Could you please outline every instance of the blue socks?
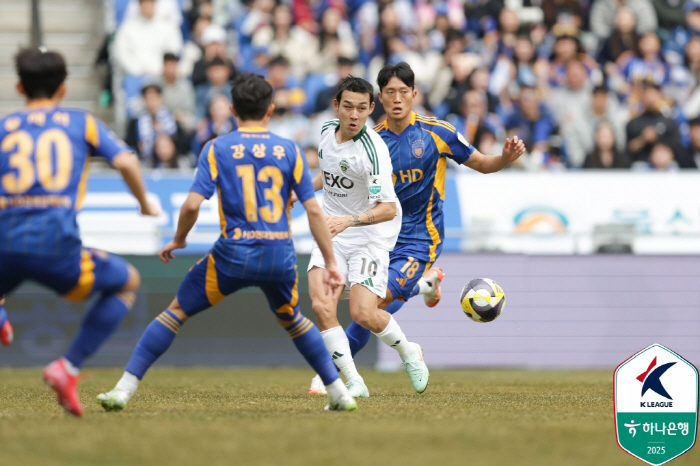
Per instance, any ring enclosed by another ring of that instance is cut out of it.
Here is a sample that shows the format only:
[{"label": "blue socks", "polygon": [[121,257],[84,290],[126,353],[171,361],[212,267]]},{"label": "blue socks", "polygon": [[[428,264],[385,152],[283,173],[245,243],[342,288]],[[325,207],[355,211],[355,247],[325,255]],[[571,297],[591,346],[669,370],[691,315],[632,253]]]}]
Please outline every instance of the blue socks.
[{"label": "blue socks", "polygon": [[153,320],[146,329],[133,352],[125,370],[134,375],[141,381],[146,372],[157,359],[170,347],[183,322],[170,311],[166,310]]},{"label": "blue socks", "polygon": [[332,383],[339,378],[338,371],[330,356],[323,339],[317,327],[307,318],[300,314],[299,318],[296,322],[289,326],[285,327],[297,349],[303,356],[321,378],[323,382],[326,386]]},{"label": "blue socks", "polygon": [[[351,353],[353,357],[363,348],[364,348],[370,339],[371,333],[369,330],[362,327],[354,321],[346,328],[346,335],[350,344]],[[391,314],[393,314],[399,310],[405,303],[405,301],[398,300],[394,300],[385,310]],[[416,284],[411,296],[417,295],[420,287]]]},{"label": "blue socks", "polygon": [[2,306],[0,306],[0,326],[2,326],[5,322],[7,319],[7,313],[4,307]]},{"label": "blue socks", "polygon": [[64,356],[74,367],[80,369],[85,359],[95,353],[102,343],[108,339],[117,328],[133,304],[135,297],[135,292],[121,292],[117,293],[104,294],[88,309],[78,333]]}]

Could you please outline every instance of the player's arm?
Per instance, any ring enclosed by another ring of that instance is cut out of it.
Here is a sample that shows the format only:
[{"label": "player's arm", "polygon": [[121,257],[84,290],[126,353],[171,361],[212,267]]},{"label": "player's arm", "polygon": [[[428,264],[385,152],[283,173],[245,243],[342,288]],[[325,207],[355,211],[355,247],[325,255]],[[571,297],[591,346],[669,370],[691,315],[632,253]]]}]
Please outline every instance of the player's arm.
[{"label": "player's arm", "polygon": [[357,214],[339,217],[340,216],[330,216],[326,217],[326,222],[333,238],[334,237],[349,227],[357,227],[373,225],[391,220],[396,216],[396,202],[379,202],[374,207],[365,212]]},{"label": "player's arm", "polygon": [[463,164],[475,170],[485,174],[500,171],[521,156],[525,151],[525,147],[523,141],[516,136],[512,138],[508,138],[504,144],[502,154],[498,155],[485,155],[475,149]]},{"label": "player's arm", "polygon": [[212,196],[216,189],[218,177],[218,173],[217,162],[213,142],[209,141],[202,149],[197,165],[197,169],[194,181],[187,197],[181,208],[175,236],[158,254],[162,262],[167,263],[174,257],[172,251],[176,249],[181,249],[187,246],[186,239],[188,234],[196,223],[202,202]]},{"label": "player's arm", "polygon": [[206,198],[200,193],[191,191],[185,201],[180,211],[176,233],[172,241],[163,248],[159,254],[160,259],[166,264],[173,258],[172,251],[176,249],[181,249],[187,246],[186,240],[187,236],[196,223],[201,205]]},{"label": "player's arm", "polygon": [[142,176],[140,163],[137,157],[132,152],[122,151],[111,160],[112,166],[119,171],[128,187],[138,201],[140,208],[140,212],[144,215],[157,216],[159,213],[158,208],[147,201],[146,195],[146,191]]}]

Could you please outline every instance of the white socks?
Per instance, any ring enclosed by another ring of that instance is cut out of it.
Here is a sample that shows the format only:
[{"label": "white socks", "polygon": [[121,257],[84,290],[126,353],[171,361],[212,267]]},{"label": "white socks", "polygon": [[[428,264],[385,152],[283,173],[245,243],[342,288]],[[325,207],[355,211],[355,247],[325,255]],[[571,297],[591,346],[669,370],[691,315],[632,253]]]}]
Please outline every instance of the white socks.
[{"label": "white socks", "polygon": [[327,394],[329,401],[334,402],[339,398],[345,393],[347,393],[347,389],[340,378],[339,378],[332,383],[326,386]]},{"label": "white socks", "polygon": [[417,294],[425,294],[429,293],[433,291],[434,287],[429,284],[425,279],[421,277],[418,282],[419,289],[419,293]]},{"label": "white socks", "polygon": [[116,389],[128,392],[132,395],[136,392],[139,382],[138,378],[134,375],[125,371],[123,375],[114,388]]},{"label": "white socks", "polygon": [[72,363],[65,358],[61,358],[63,361],[64,366],[66,370],[71,376],[75,376],[79,375],[80,371],[80,369],[76,368]]},{"label": "white socks", "polygon": [[415,346],[410,344],[399,325],[391,315],[390,320],[386,328],[381,333],[375,333],[375,335],[387,345],[397,350],[402,359],[405,359],[415,351]]},{"label": "white socks", "polygon": [[348,340],[342,326],[339,326],[322,331],[321,335],[324,341],[325,345],[331,356],[334,362],[348,382],[353,379],[357,378],[362,379],[357,370],[353,361]]}]

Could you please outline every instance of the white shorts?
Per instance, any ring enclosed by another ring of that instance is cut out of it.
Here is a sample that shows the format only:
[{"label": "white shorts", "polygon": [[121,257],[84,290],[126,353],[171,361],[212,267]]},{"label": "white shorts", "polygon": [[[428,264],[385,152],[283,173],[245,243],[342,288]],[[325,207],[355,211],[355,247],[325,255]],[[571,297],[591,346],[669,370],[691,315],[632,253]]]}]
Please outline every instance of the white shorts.
[{"label": "white shorts", "polygon": [[[389,252],[373,244],[363,245],[351,245],[333,241],[333,248],[338,268],[344,279],[346,287],[340,299],[349,299],[349,289],[356,284],[364,286],[381,298],[385,298],[387,289],[389,266]],[[312,247],[310,262],[307,271],[314,267],[325,268],[325,262],[318,246],[315,242]]]}]

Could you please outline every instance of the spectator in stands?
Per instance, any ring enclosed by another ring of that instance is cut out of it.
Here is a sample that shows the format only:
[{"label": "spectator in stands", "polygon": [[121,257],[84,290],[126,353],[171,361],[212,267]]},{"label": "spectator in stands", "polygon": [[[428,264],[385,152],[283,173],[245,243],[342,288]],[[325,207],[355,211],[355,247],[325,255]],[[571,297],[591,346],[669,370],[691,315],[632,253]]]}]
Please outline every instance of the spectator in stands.
[{"label": "spectator in stands", "polygon": [[214,96],[221,94],[230,98],[230,82],[231,78],[230,69],[230,64],[220,57],[216,56],[206,64],[206,81],[195,88],[195,120],[199,123],[206,114],[209,103]]},{"label": "spectator in stands", "polygon": [[601,121],[595,130],[594,143],[592,151],[586,155],[585,161],[583,163],[582,168],[599,169],[606,169],[610,168],[621,169],[627,169],[631,166],[629,159],[624,152],[620,151],[617,144],[615,131],[612,124],[607,121]]},{"label": "spectator in stands", "polygon": [[302,145],[308,136],[309,128],[309,120],[302,113],[293,111],[293,107],[295,103],[293,92],[287,89],[278,89],[274,95],[274,100],[275,108],[272,116],[268,124],[268,130],[284,138],[292,140]]},{"label": "spectator in stands", "polygon": [[700,118],[697,117],[689,121],[690,133],[690,139],[689,152],[687,157],[688,161],[695,165],[694,169],[700,167]]},{"label": "spectator in stands", "polygon": [[271,23],[259,29],[252,37],[253,46],[265,46],[272,56],[281,55],[289,61],[291,73],[298,79],[303,80],[308,72],[309,63],[313,63],[318,59],[314,56],[318,47],[317,38],[301,27],[294,25],[291,10],[287,4],[280,3],[273,9]]},{"label": "spectator in stands", "polygon": [[625,6],[631,9],[636,18],[636,31],[640,34],[656,30],[658,26],[656,13],[650,0],[594,0],[591,10],[589,21],[591,30],[602,40],[610,36],[613,30],[617,7]]},{"label": "spectator in stands", "polygon": [[208,79],[207,74],[207,70],[208,64],[216,58],[219,58],[224,61],[229,69],[229,79],[234,79],[237,73],[236,68],[229,58],[227,48],[227,36],[226,32],[221,26],[215,25],[209,25],[202,33],[200,42],[203,48],[202,58],[194,64],[191,80],[195,87],[206,83]]},{"label": "spectator in stands", "polygon": [[[175,148],[175,153],[185,153],[187,142],[174,116],[164,105],[160,85],[153,83],[147,83],[142,89],[142,95],[144,103],[144,108],[138,115],[129,122],[125,142],[134,148],[139,156],[146,166],[155,167],[160,165],[159,155],[163,160],[169,161],[174,157],[167,157],[170,147],[166,141],[161,140],[159,145],[155,144],[163,137],[170,139]],[[159,153],[155,148],[162,149]]]},{"label": "spectator in stands", "polygon": [[598,54],[598,61],[605,69],[608,74],[615,73],[619,73],[619,69],[623,69],[627,62],[633,58],[635,54],[640,35],[636,33],[636,18],[632,10],[626,6],[618,7],[615,17],[614,28],[611,35],[605,38]]},{"label": "spectator in stands", "polygon": [[671,64],[681,64],[683,61],[684,51],[689,40],[692,37],[700,35],[700,0],[686,0],[684,7],[684,21],[677,22],[674,28],[670,31],[670,36],[665,42],[663,49],[665,59]]},{"label": "spectator in stands", "polygon": [[[154,0],[154,17],[160,19],[167,21],[173,24],[179,29],[183,21],[182,9],[178,0]],[[139,0],[129,0],[124,17],[124,21],[130,20],[139,16]]]},{"label": "spectator in stands", "polygon": [[650,80],[655,82],[658,86],[663,86],[669,82],[669,75],[670,69],[668,65],[660,54],[661,44],[658,36],[655,32],[651,31],[642,35],[639,41],[635,56],[622,68],[622,73],[629,84],[635,84]]},{"label": "spectator in stands", "polygon": [[191,83],[188,79],[178,76],[178,68],[179,60],[177,56],[173,54],[165,54],[164,59],[163,75],[161,81],[163,101],[165,105],[175,117],[183,130],[188,133],[192,132],[195,127],[195,98],[194,89]]},{"label": "spectator in stands", "polygon": [[638,161],[633,163],[632,169],[640,171],[646,170],[659,171],[674,171],[678,170],[679,166],[676,160],[674,159],[675,155],[674,150],[667,142],[661,141],[656,141],[651,148],[648,161]]},{"label": "spectator in stands", "polygon": [[182,36],[177,26],[171,22],[154,16],[155,10],[155,0],[139,0],[139,14],[124,21],[116,32],[114,47],[115,58],[122,70],[133,78],[129,83],[125,82],[125,86],[128,86],[127,93],[131,95],[136,94],[141,87],[142,77],[157,78],[163,73],[163,56],[167,53],[179,54],[182,48]]},{"label": "spectator in stands", "polygon": [[504,140],[505,138],[504,126],[499,117],[494,114],[488,112],[488,102],[485,92],[480,90],[473,89],[464,93],[463,100],[459,114],[451,114],[447,117],[447,121],[456,127],[459,132],[469,141],[476,145],[477,134],[483,134],[487,132]]},{"label": "spectator in stands", "polygon": [[[592,86],[589,80],[585,66],[579,60],[572,60],[567,63],[566,68],[565,86],[553,89],[549,97],[549,106],[555,121],[559,128],[560,134],[566,141],[574,141],[579,130],[578,122],[585,119],[587,115],[591,110],[592,102]],[[586,154],[585,147],[575,144],[567,144],[567,153],[569,166],[579,167],[583,164]]]},{"label": "spectator in stands", "polygon": [[550,162],[550,138],[555,131],[555,123],[548,110],[541,102],[537,95],[536,89],[524,86],[520,90],[517,105],[514,111],[508,118],[505,124],[507,137],[518,135],[524,142],[529,152],[523,161],[525,168],[532,170],[538,170],[546,167]]},{"label": "spectator in stands", "polygon": [[202,43],[202,37],[204,32],[212,23],[211,17],[198,16],[192,24],[191,32],[188,39],[184,44],[178,68],[178,75],[192,79],[195,64],[201,60],[203,56],[203,51],[204,47]]},{"label": "spectator in stands", "polygon": [[[660,29],[670,30],[684,21],[684,2],[679,0],[652,0],[653,5],[656,12],[659,26]],[[691,3],[694,1],[692,0],[687,3]]]},{"label": "spectator in stands", "polygon": [[680,158],[684,155],[679,128],[675,121],[663,115],[660,110],[663,104],[663,98],[659,84],[653,81],[648,81],[643,84],[642,103],[643,112],[628,123],[626,131],[628,152],[633,162],[649,162],[652,147],[658,142],[663,142],[673,149],[673,154]]},{"label": "spectator in stands", "polygon": [[224,95],[216,95],[210,101],[205,119],[200,122],[197,131],[192,140],[191,150],[195,156],[199,156],[202,148],[208,141],[222,135],[230,133],[238,128],[237,122],[230,109],[231,103],[229,99]]},{"label": "spectator in stands", "polygon": [[338,57],[342,56],[353,59],[357,57],[358,49],[349,23],[343,19],[341,11],[337,8],[326,8],[321,17],[318,41],[318,52],[309,57],[313,62],[309,63],[310,71],[318,73],[334,72]]},{"label": "spectator in stands", "polygon": [[[339,81],[353,73],[353,70],[356,64],[355,60],[342,56],[338,58],[337,69],[337,73],[332,76],[334,83],[318,92],[314,100],[315,102],[313,113],[317,113],[322,112],[332,106],[332,102],[337,92],[337,85]],[[309,96],[307,97],[311,98],[314,96]]]},{"label": "spectator in stands", "polygon": [[[285,103],[289,110],[297,113],[301,112],[303,106],[306,101],[305,91],[301,88],[296,79],[289,71],[289,62],[283,56],[276,56],[269,62],[267,80],[272,85],[276,95],[283,91],[285,95]],[[277,102],[275,96],[275,103]]]}]

